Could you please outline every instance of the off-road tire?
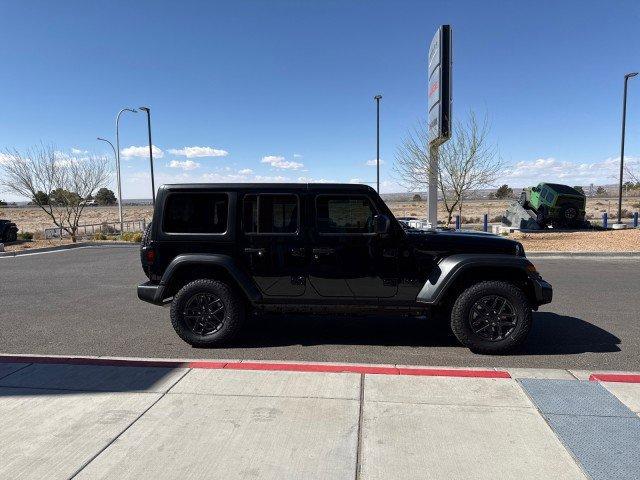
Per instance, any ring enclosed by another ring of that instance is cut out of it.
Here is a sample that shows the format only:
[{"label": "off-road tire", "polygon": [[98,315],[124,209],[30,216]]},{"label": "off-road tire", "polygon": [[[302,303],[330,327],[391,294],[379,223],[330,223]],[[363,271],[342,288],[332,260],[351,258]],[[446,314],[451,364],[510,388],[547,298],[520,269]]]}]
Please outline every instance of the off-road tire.
[{"label": "off-road tire", "polygon": [[[469,287],[461,293],[454,303],[451,315],[451,329],[458,341],[475,353],[496,354],[507,352],[522,344],[530,330],[532,322],[531,308],[527,298],[521,290],[512,284],[504,281],[482,281]],[[478,300],[487,295],[496,295],[507,299],[513,307],[516,315],[516,325],[514,330],[504,339],[492,341],[483,338],[472,331],[469,318],[471,309]]]},{"label": "off-road tire", "polygon": [[[560,205],[560,212],[558,220],[558,225],[566,227],[574,227],[580,224],[579,213],[579,208],[572,204],[569,203]],[[567,218],[567,210],[575,210],[575,215],[571,218]]]},{"label": "off-road tire", "polygon": [[150,222],[146,227],[144,231],[141,239],[140,248],[140,255],[142,263],[142,267],[145,274],[151,280],[151,274],[148,266],[146,266],[143,257],[143,249],[148,246],[151,240],[151,236],[152,222]]},{"label": "off-road tire", "polygon": [[547,225],[549,221],[547,208],[544,206],[540,206],[536,212],[536,221],[540,226],[542,228],[546,228]]},{"label": "off-road tire", "polygon": [[[179,337],[194,347],[213,347],[227,343],[237,334],[245,320],[245,312],[244,303],[241,298],[230,286],[223,282],[209,279],[199,279],[189,283],[180,289],[171,302],[170,316],[172,325]],[[184,309],[188,301],[196,295],[201,293],[212,294],[224,304],[224,317],[220,329],[211,334],[201,335],[193,332],[185,320]]]}]

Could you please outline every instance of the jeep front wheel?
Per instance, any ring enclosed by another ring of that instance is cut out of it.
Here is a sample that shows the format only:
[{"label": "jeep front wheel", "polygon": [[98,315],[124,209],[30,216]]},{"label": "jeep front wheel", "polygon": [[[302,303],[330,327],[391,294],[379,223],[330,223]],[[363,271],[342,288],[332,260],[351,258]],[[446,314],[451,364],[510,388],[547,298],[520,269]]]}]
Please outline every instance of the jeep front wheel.
[{"label": "jeep front wheel", "polygon": [[531,308],[527,299],[523,292],[512,284],[502,281],[483,281],[475,284],[464,290],[454,303],[451,316],[451,327],[454,334],[459,341],[473,351],[480,353],[501,353],[514,348],[524,341],[530,330],[532,321]]},{"label": "jeep front wheel", "polygon": [[185,342],[197,347],[208,347],[217,346],[229,341],[238,333],[245,316],[244,305],[240,297],[224,282],[206,279],[200,279],[191,282],[181,288],[174,298],[171,305],[171,319],[172,325],[176,332]]}]

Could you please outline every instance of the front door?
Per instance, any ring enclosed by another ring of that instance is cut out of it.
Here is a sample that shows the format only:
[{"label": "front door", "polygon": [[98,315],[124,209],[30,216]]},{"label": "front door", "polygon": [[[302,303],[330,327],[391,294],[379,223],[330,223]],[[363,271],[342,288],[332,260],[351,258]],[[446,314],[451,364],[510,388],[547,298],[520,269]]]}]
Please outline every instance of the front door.
[{"label": "front door", "polygon": [[312,241],[310,246],[311,254],[309,273],[309,282],[319,295],[326,297],[386,298],[396,295],[397,290],[397,259],[393,248],[388,248],[388,240],[374,233],[374,217],[378,212],[370,198],[363,194],[342,194],[336,195],[320,194],[315,196],[313,210],[315,214],[315,222]]},{"label": "front door", "polygon": [[307,259],[304,236],[301,232],[301,214],[300,197],[295,194],[286,193],[280,194],[263,193],[259,194],[245,194],[240,201],[243,209],[241,252],[246,266],[261,292],[267,297],[296,297],[305,294]]}]

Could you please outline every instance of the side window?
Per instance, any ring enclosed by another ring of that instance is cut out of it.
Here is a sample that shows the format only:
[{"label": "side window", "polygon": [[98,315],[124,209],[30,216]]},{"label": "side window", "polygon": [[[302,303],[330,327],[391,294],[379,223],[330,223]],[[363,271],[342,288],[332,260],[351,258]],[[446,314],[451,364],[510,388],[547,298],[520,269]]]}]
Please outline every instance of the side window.
[{"label": "side window", "polygon": [[298,232],[299,214],[299,201],[297,196],[292,194],[279,194],[273,195],[269,194],[257,195],[245,195],[243,206],[243,228],[245,233],[254,234],[294,234]]},{"label": "side window", "polygon": [[376,213],[370,201],[366,196],[354,195],[342,195],[338,196],[328,195],[321,195],[316,198],[316,224],[319,233],[332,234],[364,234],[373,233],[374,230],[373,219]]},{"label": "side window", "polygon": [[221,234],[227,232],[228,208],[228,196],[224,193],[213,193],[179,192],[169,194],[165,205],[163,221],[163,231],[167,233]]},{"label": "side window", "polygon": [[547,189],[547,194],[546,198],[549,203],[552,203],[554,199],[554,195],[552,191],[548,190]]}]

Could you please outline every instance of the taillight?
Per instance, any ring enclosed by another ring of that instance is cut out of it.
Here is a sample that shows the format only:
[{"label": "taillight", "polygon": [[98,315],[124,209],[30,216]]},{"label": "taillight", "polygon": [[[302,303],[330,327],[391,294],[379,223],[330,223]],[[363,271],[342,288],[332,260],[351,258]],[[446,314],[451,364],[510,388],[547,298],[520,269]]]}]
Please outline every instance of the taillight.
[{"label": "taillight", "polygon": [[156,257],[156,253],[154,249],[150,248],[145,251],[144,256],[147,263],[150,264],[154,263]]}]

